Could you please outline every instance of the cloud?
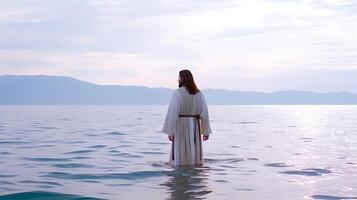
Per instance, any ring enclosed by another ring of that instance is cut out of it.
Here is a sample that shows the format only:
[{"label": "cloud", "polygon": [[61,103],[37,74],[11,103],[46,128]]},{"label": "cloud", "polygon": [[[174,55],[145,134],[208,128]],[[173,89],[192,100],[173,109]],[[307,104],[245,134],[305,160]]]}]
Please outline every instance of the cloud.
[{"label": "cloud", "polygon": [[[319,69],[303,68],[289,71],[283,71],[265,76],[257,77],[252,79],[259,79],[262,87],[264,84],[267,84],[259,89],[264,90],[275,91],[278,90],[296,90],[319,91],[327,92],[344,91],[348,91],[352,92],[357,93],[357,79],[355,78],[357,73],[357,69]],[[251,80],[252,83],[257,81]]]},{"label": "cloud", "polygon": [[[246,1],[226,0],[222,1],[156,0],[151,1],[139,0],[116,1],[112,0],[43,1],[3,0],[0,9],[0,74],[42,74],[67,75],[103,84],[121,84],[176,87],[177,71],[183,67],[192,69],[197,75],[197,80],[204,88],[215,87],[234,89],[245,89],[268,90],[282,88],[288,84],[270,79],[271,83],[253,77],[268,77],[273,74],[295,72],[305,70],[307,74],[315,74],[314,70],[328,71],[333,70],[353,70],[357,68],[357,31],[354,27],[357,16],[355,10],[356,2],[347,0],[336,0],[316,1],[294,0],[290,1],[272,0],[268,1],[258,0]],[[327,87],[319,90],[328,90],[332,87]],[[302,82],[300,88],[306,88]],[[316,80],[323,79],[316,76]],[[299,88],[297,83],[294,87]]]},{"label": "cloud", "polygon": [[120,1],[112,0],[114,1],[91,0],[88,5],[94,6],[100,9],[107,17],[114,16],[136,17],[140,18],[145,17],[149,17],[168,16],[186,14],[211,10],[223,9],[228,7],[240,5],[240,3],[236,1],[232,0],[224,0],[220,1],[210,0],[200,0],[196,1],[184,0],[154,0],[150,1],[140,0],[139,1],[135,0]]},{"label": "cloud", "polygon": [[341,15],[346,15],[355,16],[355,14],[357,10],[357,2],[353,0],[327,0],[321,1],[323,0],[319,0],[311,2],[312,5],[317,8],[329,10],[337,12]]},{"label": "cloud", "polygon": [[[105,52],[64,53],[48,52],[29,50],[0,50],[0,74],[29,74],[34,75],[41,74],[70,76],[85,80],[102,84],[138,85],[157,86],[162,86],[162,82],[167,83],[167,87],[174,87],[177,82],[171,79],[176,79],[178,70],[182,67],[171,63],[177,64],[175,60],[165,59],[159,59],[141,54],[127,53]],[[166,71],[161,69],[168,69],[168,65],[171,69]]]}]

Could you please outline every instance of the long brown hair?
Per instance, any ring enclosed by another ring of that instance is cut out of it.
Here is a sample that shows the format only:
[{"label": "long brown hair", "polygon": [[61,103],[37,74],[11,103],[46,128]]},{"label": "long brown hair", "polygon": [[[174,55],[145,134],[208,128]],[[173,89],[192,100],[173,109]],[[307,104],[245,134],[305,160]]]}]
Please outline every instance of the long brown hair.
[{"label": "long brown hair", "polygon": [[197,87],[194,81],[193,75],[192,74],[189,70],[185,69],[180,71],[179,74],[181,81],[179,84],[179,87],[185,86],[187,89],[189,93],[193,95],[201,91],[197,88]]}]

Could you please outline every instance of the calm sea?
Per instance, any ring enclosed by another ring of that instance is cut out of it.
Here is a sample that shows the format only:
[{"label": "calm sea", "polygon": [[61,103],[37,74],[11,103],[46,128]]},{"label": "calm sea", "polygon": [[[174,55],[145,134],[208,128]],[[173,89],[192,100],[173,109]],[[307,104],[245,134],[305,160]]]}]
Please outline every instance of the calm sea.
[{"label": "calm sea", "polygon": [[291,199],[357,199],[357,106],[227,106],[209,105],[211,125],[213,132],[209,140],[204,143],[204,166],[188,168],[172,168],[166,165],[169,158],[170,144],[165,134],[160,131],[165,117],[167,106],[0,106],[0,199],[109,199]]}]

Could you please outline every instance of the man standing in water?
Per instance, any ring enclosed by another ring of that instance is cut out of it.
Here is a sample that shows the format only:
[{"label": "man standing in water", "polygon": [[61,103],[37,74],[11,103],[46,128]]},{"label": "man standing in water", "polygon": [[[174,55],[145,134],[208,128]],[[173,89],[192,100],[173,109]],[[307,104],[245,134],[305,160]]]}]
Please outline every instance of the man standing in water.
[{"label": "man standing in water", "polygon": [[180,87],[173,92],[162,131],[167,134],[172,144],[169,163],[174,166],[185,165],[199,165],[203,164],[202,148],[201,135],[203,135],[203,139],[204,141],[208,140],[211,130],[207,105],[203,93],[196,86],[192,73],[188,70],[180,70],[178,81]]}]

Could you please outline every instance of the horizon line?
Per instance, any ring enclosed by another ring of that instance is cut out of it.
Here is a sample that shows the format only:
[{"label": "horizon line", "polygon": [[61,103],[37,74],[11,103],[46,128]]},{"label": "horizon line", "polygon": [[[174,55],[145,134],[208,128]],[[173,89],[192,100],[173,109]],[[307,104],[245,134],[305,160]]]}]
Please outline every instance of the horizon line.
[{"label": "horizon line", "polygon": [[[145,86],[141,85],[123,85],[103,84],[95,83],[70,76],[60,75],[56,75],[36,74],[30,75],[24,74],[20,75],[8,74],[2,74],[0,77],[9,76],[19,77],[21,76],[34,77],[38,76],[47,77],[58,77],[74,79],[75,80],[84,82],[100,86],[114,86],[135,87],[142,87],[152,89],[167,89],[174,90],[178,88],[170,88],[162,86],[154,87]],[[260,91],[242,90],[227,89],[219,88],[204,88],[200,90],[221,90],[229,92],[234,92],[255,93],[262,93],[266,94],[284,92],[299,92],[316,93],[323,94],[340,93],[357,94],[357,93],[353,92],[343,91],[335,91],[325,92],[321,91],[301,90],[297,89],[279,90],[267,92]]]}]

